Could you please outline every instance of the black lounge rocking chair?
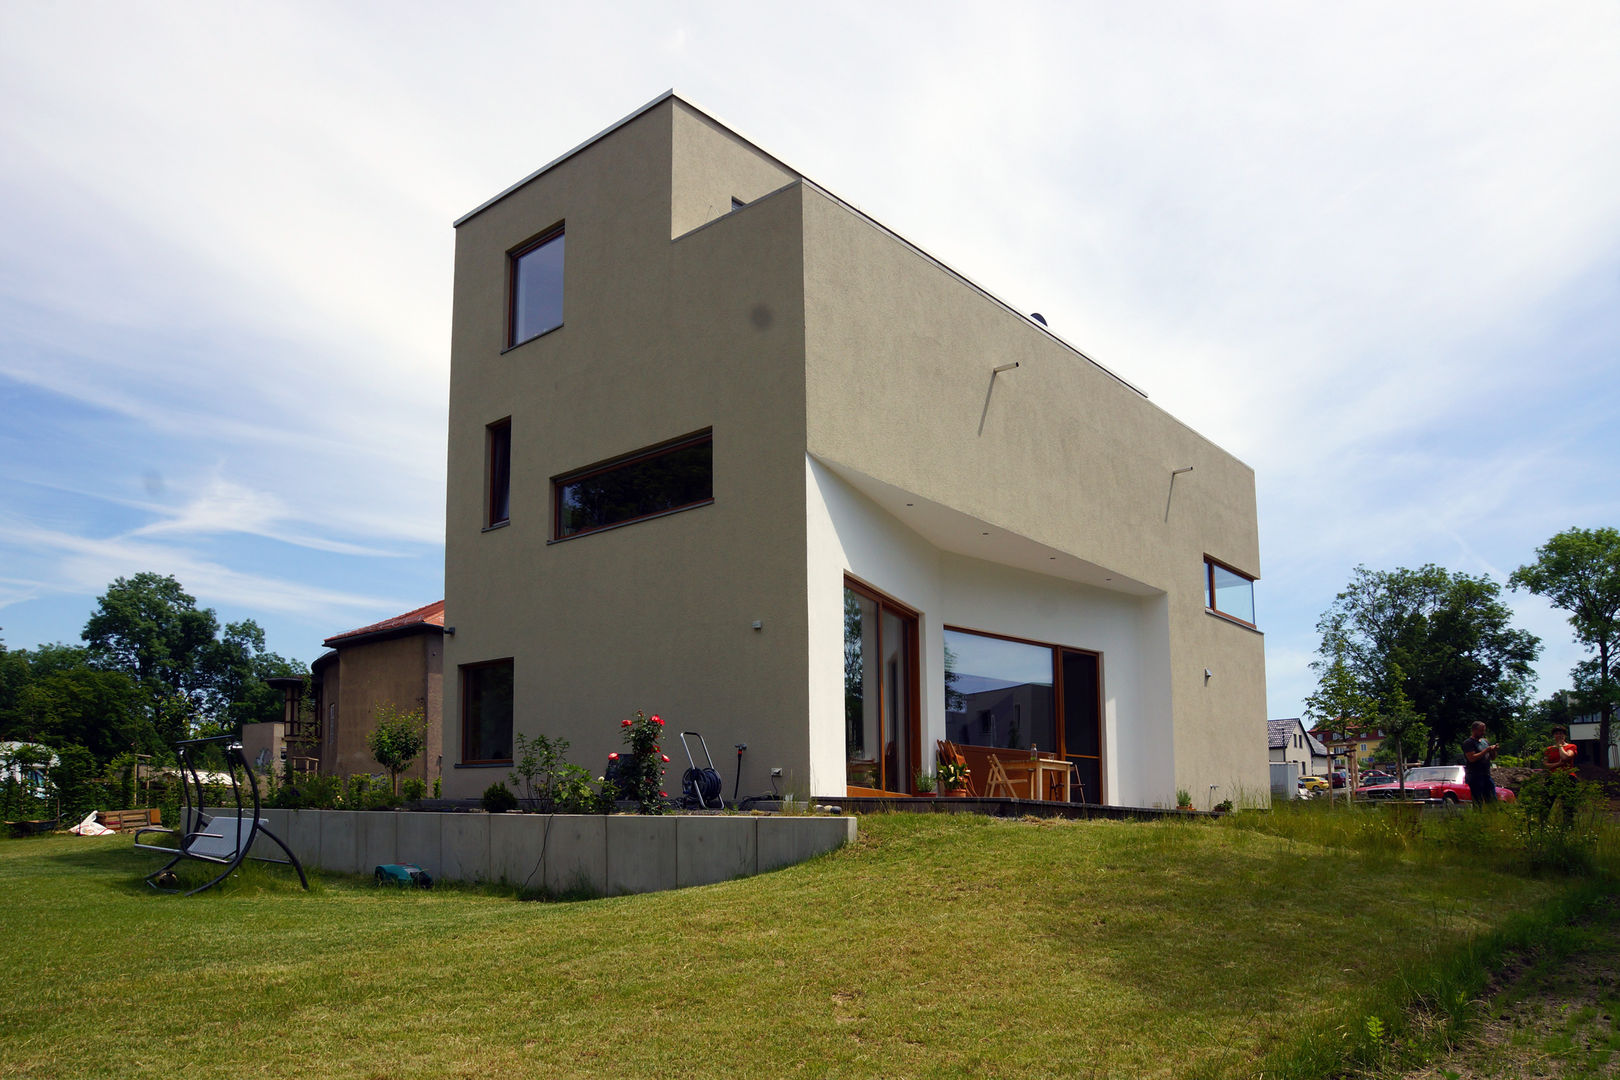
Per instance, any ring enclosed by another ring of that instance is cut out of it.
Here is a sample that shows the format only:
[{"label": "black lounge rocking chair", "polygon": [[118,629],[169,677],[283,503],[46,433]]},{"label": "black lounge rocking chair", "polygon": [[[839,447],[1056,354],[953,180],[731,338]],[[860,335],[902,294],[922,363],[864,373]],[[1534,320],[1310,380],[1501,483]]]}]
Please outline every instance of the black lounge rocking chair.
[{"label": "black lounge rocking chair", "polygon": [[[305,891],[310,887],[302,865],[286,843],[273,833],[260,815],[262,808],[256,778],[239,742],[230,735],[183,741],[176,744],[181,772],[183,802],[180,831],[152,825],[135,831],[134,842],[137,850],[168,854],[174,857],[144,879],[151,887],[165,893],[180,893],[182,889],[167,885],[175,880],[172,868],[187,859],[221,866],[219,873],[203,884],[183,893],[188,896],[203,892],[224,880],[247,858],[294,867]],[[204,811],[204,789],[194,756],[200,747],[225,742],[223,749],[233,792],[234,812],[221,810],[210,815]],[[282,849],[285,859],[249,854],[255,840],[262,835]],[[140,836],[151,833],[181,836],[177,848],[140,843]],[[251,806],[244,805],[243,786],[237,782],[236,765],[245,771],[246,787],[251,796]]]}]

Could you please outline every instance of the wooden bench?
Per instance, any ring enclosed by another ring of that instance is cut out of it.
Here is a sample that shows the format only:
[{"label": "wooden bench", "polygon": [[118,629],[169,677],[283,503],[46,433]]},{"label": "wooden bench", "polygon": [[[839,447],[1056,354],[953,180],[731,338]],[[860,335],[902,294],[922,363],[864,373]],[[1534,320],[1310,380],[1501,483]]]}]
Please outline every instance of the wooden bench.
[{"label": "wooden bench", "polygon": [[161,824],[161,811],[155,808],[97,811],[97,823],[116,832],[128,832],[137,829]]}]

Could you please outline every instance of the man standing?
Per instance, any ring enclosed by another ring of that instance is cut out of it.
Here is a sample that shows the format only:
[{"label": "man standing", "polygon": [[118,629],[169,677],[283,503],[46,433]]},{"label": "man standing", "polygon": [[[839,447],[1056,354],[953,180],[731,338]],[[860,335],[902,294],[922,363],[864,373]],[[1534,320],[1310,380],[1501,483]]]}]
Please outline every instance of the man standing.
[{"label": "man standing", "polygon": [[1492,763],[1498,751],[1498,744],[1489,744],[1485,738],[1486,724],[1476,720],[1471,727],[1471,737],[1463,742],[1462,748],[1465,761],[1465,781],[1469,787],[1474,807],[1480,807],[1497,801],[1495,785],[1491,775]]}]

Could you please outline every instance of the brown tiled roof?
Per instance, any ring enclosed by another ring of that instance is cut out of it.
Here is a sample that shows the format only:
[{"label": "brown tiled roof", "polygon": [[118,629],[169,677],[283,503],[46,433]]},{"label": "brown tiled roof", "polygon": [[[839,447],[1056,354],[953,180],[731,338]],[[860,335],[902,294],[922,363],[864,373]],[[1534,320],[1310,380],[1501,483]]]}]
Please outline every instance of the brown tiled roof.
[{"label": "brown tiled roof", "polygon": [[386,620],[328,637],[323,644],[329,647],[351,642],[355,639],[405,631],[424,626],[444,628],[444,602],[443,599]]}]

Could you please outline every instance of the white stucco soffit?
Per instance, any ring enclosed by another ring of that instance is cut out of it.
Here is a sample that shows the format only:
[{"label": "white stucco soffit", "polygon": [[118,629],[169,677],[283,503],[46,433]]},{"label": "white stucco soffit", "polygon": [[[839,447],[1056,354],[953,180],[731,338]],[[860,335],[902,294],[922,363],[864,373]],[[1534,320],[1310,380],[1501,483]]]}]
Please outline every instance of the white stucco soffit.
[{"label": "white stucco soffit", "polygon": [[1158,596],[1162,590],[973,516],[885,482],[843,464],[812,454],[811,459],[844,481],[884,511],[939,550],[1134,596]]}]

